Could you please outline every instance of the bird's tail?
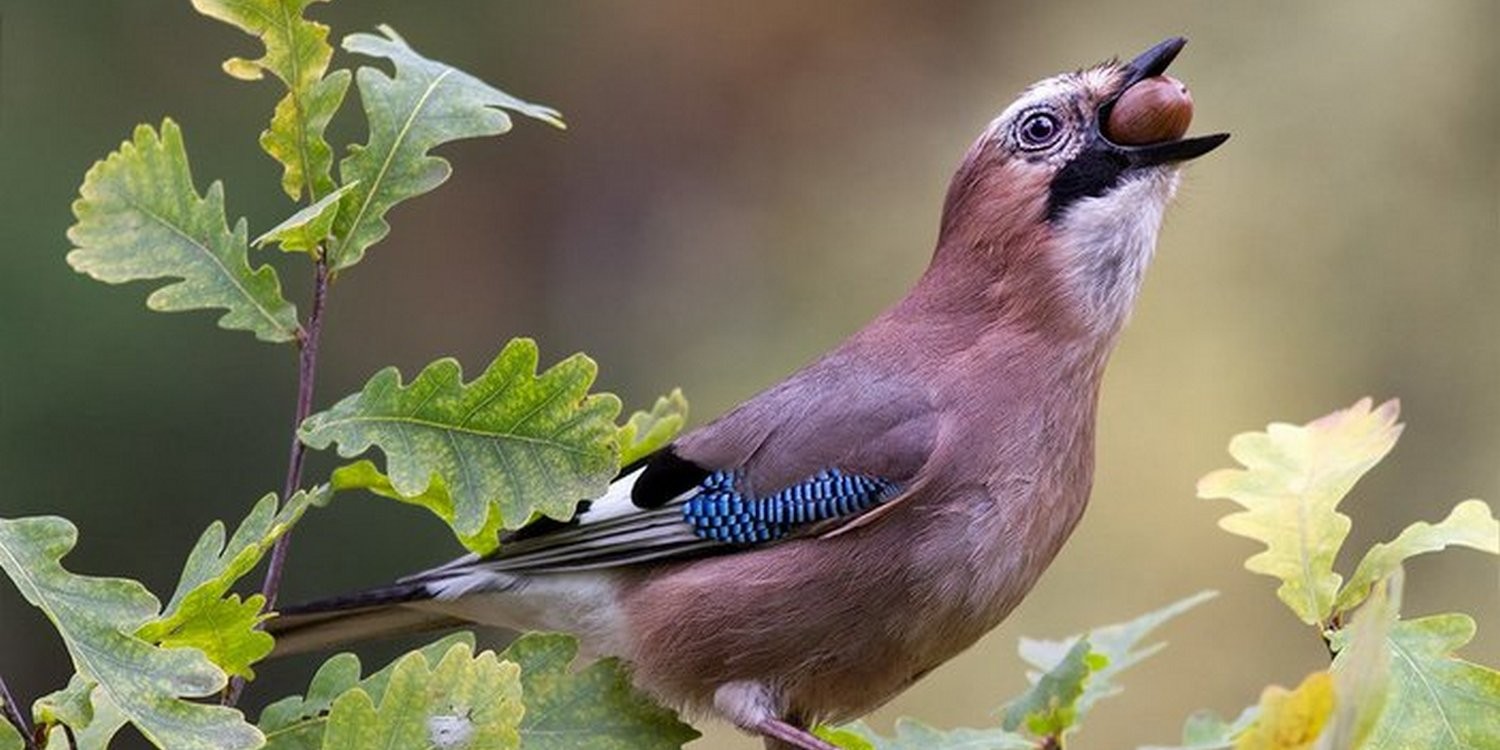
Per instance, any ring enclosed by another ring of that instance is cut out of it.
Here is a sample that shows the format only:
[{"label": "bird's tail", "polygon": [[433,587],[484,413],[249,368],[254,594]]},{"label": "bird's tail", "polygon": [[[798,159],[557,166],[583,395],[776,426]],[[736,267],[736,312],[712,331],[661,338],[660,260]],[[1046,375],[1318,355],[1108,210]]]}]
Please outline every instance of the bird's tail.
[{"label": "bird's tail", "polygon": [[266,629],[276,640],[272,658],[332,648],[354,642],[453,628],[463,624],[463,620],[446,614],[400,605],[431,599],[431,594],[424,583],[413,581],[285,608],[266,623]]}]

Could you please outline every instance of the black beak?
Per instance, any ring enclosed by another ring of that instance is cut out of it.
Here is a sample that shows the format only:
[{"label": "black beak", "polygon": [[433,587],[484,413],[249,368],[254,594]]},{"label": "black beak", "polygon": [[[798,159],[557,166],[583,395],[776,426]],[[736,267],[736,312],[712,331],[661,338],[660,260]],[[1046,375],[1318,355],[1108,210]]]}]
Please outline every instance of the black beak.
[{"label": "black beak", "polygon": [[1126,66],[1127,76],[1120,89],[1121,93],[1143,79],[1163,74],[1170,64],[1187,44],[1187,39],[1183,37],[1172,37],[1159,43],[1135,58]]},{"label": "black beak", "polygon": [[1061,217],[1079,199],[1103,195],[1132,170],[1185,161],[1207,154],[1230,138],[1226,133],[1140,145],[1117,144],[1104,134],[1102,124],[1107,122],[1114,104],[1125,90],[1145,79],[1162,74],[1186,44],[1186,38],[1174,37],[1161,42],[1137,57],[1125,66],[1126,74],[1121,88],[1099,108],[1095,118],[1094,131],[1080,152],[1058,172],[1051,183],[1047,213],[1048,221]]},{"label": "black beak", "polygon": [[1115,103],[1126,90],[1142,80],[1163,74],[1187,43],[1185,37],[1173,37],[1164,40],[1138,56],[1125,66],[1126,76],[1118,92],[1098,110],[1095,126],[1100,146],[1112,152],[1132,167],[1146,167],[1189,160],[1207,154],[1229,139],[1229,134],[1223,133],[1138,146],[1117,144],[1103,134],[1102,123],[1106,122]]}]

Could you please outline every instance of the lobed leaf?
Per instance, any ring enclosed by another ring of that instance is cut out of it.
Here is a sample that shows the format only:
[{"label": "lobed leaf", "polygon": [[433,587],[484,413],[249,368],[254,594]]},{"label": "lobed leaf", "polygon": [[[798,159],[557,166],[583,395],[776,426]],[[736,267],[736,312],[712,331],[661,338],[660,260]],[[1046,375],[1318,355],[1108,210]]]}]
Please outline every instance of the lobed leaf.
[{"label": "lobed leaf", "polygon": [[[75,673],[71,678],[67,687],[34,701],[32,709],[35,723],[43,731],[46,741],[42,746],[48,750],[104,750],[128,720],[106,696],[100,693],[98,684]],[[72,732],[71,741],[67,732],[60,729],[65,724]]]},{"label": "lobed leaf", "polygon": [[1061,737],[1079,728],[1081,719],[1098,701],[1120,691],[1113,681],[1121,672],[1154,654],[1165,646],[1161,643],[1140,647],[1142,641],[1165,622],[1216,596],[1217,592],[1203,591],[1125,622],[1098,627],[1083,634],[1059,640],[1020,639],[1019,651],[1022,659],[1041,672],[1029,674],[1034,687],[1006,708],[1002,725],[1010,730],[1025,726],[1036,735]]},{"label": "lobed leaf", "polygon": [[324,0],[193,0],[194,7],[201,13],[237,27],[261,39],[266,53],[257,60],[233,58],[223,64],[227,74],[245,80],[258,80],[268,71],[283,82],[289,91],[276,107],[269,128],[259,137],[262,148],[284,166],[283,189],[294,201],[300,198],[305,187],[314,202],[334,188],[331,176],[332,152],[323,135],[328,124],[342,102],[351,78],[347,71],[338,71],[325,78],[333,50],[327,41],[328,26],[302,17],[308,6]]},{"label": "lobed leaf", "polygon": [[587,394],[597,366],[584,355],[574,355],[537,376],[538,349],[532,340],[518,339],[511,341],[481,375],[465,384],[458,362],[446,358],[429,365],[406,386],[395,368],[379,371],[362,390],[303,422],[299,434],[305,443],[318,450],[337,442],[339,455],[353,457],[376,445],[385,453],[391,486],[401,495],[413,499],[428,491],[437,476],[453,501],[452,527],[462,538],[481,534],[497,513],[504,528],[519,528],[537,513],[558,519],[570,518],[578,502],[602,494],[617,469],[614,421],[621,404],[610,394]]},{"label": "lobed leaf", "polygon": [[17,729],[7,721],[0,720],[0,750],[25,750],[25,742]]},{"label": "lobed leaf", "polygon": [[1332,676],[1326,672],[1315,672],[1307,677],[1298,687],[1290,691],[1277,686],[1266,687],[1260,700],[1257,717],[1251,726],[1238,737],[1235,746],[1236,750],[1312,750],[1332,714],[1335,700]]},{"label": "lobed leaf", "polygon": [[177,587],[162,614],[161,620],[171,619],[189,599],[195,596],[217,599],[254,567],[280,536],[287,532],[311,506],[327,504],[330,489],[321,487],[310,491],[299,491],[279,509],[277,494],[269,493],[261,498],[229,539],[225,541],[225,524],[216,521],[206,529],[190,552]]},{"label": "lobed leaf", "polygon": [[77,221],[66,234],[76,247],[66,257],[73,269],[107,283],[174,277],[178,280],[157,289],[146,298],[149,309],[166,312],[213,308],[226,310],[217,323],[225,329],[250,331],[266,342],[294,341],[299,331],[295,307],[283,298],[278,277],[270,266],[250,267],[247,257],[246,224],[242,218],[231,232],[226,223],[222,183],[214,182],[203,197],[194,188],[180,129],[168,118],[158,133],[146,125],[137,126],[133,138],[88,171],[73,209]]},{"label": "lobed leaf", "polygon": [[[82,697],[90,706],[91,718],[81,729],[68,722],[53,722],[46,725],[47,733],[42,747],[46,750],[106,750],[110,748],[115,736],[130,720],[101,692],[96,684],[88,681],[89,691]],[[59,723],[65,724],[73,730],[71,739],[66,731],[59,728]]]},{"label": "lobed leaf", "polygon": [[903,717],[894,722],[895,737],[885,738],[861,721],[835,728],[820,728],[818,735],[843,750],[1036,750],[1037,744],[1024,736],[1000,729],[978,729],[962,728],[950,730],[939,730],[917,720]]},{"label": "lobed leaf", "polygon": [[276,242],[284,252],[305,252],[315,254],[323,243],[331,237],[333,223],[339,209],[341,197],[356,185],[343,186],[329,193],[314,203],[300,210],[253,241],[254,246],[261,247],[270,242]]},{"label": "lobed leaf", "polygon": [[505,109],[562,127],[557,111],[517,99],[452,66],[420,56],[389,27],[381,26],[382,36],[355,33],[343,39],[343,49],[358,54],[389,59],[395,66],[394,78],[373,67],[360,67],[356,77],[369,127],[368,143],[351,147],[351,153],[339,163],[343,183],[361,183],[345,197],[334,228],[338,238],[329,255],[334,271],[358,264],[368,247],[382,239],[390,230],[384,216],[395,204],[434,189],[447,179],[452,169],[446,160],[427,154],[431,149],[454,140],[502,134],[513,124]]},{"label": "lobed leaf", "polygon": [[90,696],[98,684],[75,673],[70,679],[68,685],[62,689],[37,699],[32,706],[32,717],[36,725],[49,728],[59,724],[64,724],[76,730],[86,727],[93,721],[95,710]]},{"label": "lobed leaf", "polygon": [[1245,561],[1246,569],[1281,579],[1278,596],[1304,623],[1324,623],[1331,615],[1341,578],[1331,566],[1350,528],[1350,519],[1337,511],[1337,506],[1359,478],[1391,451],[1402,429],[1396,421],[1400,406],[1394,399],[1373,410],[1369,398],[1303,426],[1271,424],[1266,431],[1240,434],[1230,442],[1230,453],[1246,468],[1215,471],[1199,480],[1199,497],[1230,499],[1246,509],[1222,518],[1219,525],[1228,532],[1265,543],[1266,549]]},{"label": "lobed leaf", "polygon": [[263,150],[284,166],[282,188],[295,201],[305,192],[310,199],[318,200],[331,193],[335,185],[331,175],[333,156],[324,136],[327,127],[345,99],[352,77],[348,70],[337,70],[310,86],[302,93],[289,92],[276,104],[268,128],[262,132],[259,142]]},{"label": "lobed leaf", "polygon": [[1237,738],[1254,723],[1259,714],[1259,706],[1249,706],[1233,721],[1227,721],[1211,711],[1199,711],[1190,716],[1184,724],[1182,744],[1170,747],[1150,746],[1140,748],[1140,750],[1222,750],[1233,747]]},{"label": "lobed leaf", "polygon": [[622,662],[605,658],[580,669],[570,668],[578,653],[577,640],[567,635],[531,633],[519,637],[499,657],[519,665],[526,708],[520,727],[521,745],[528,750],[674,750],[700,736],[694,729],[678,720],[674,712],[660,706],[634,687]]},{"label": "lobed leaf", "polygon": [[1421,747],[1425,750],[1477,750],[1500,747],[1500,671],[1457,658],[1453,653],[1472,639],[1476,630],[1473,619],[1464,614],[1445,614],[1394,623],[1386,640],[1390,648],[1390,688],[1385,707],[1364,745],[1364,750],[1392,750]]},{"label": "lobed leaf", "polygon": [[335,699],[329,712],[323,746],[326,750],[385,750],[389,748],[482,748],[498,750],[518,748],[521,742],[517,729],[523,714],[518,666],[487,651],[475,657],[467,644],[454,644],[433,668],[422,652],[409,653],[398,661],[378,702],[363,688],[353,688]]},{"label": "lobed leaf", "polygon": [[302,18],[307,7],[322,0],[191,0],[198,12],[231,25],[260,38],[266,53],[258,59],[231,58],[224,63],[225,72],[243,80],[259,80],[265,71],[272,73],[290,89],[300,89],[315,82],[322,77],[331,59],[332,47],[327,42],[328,26]]},{"label": "lobed leaf", "polygon": [[225,598],[231,586],[253,568],[281,535],[290,529],[310,506],[326,502],[330,490],[322,488],[309,492],[297,492],[279,511],[276,494],[264,495],[226,543],[224,523],[215,521],[200,537],[188,557],[176,591],[161,615],[138,628],[137,637],[168,646],[195,646],[228,673],[249,678],[255,677],[250,665],[266,657],[275,645],[271,636],[259,630],[265,599],[257,594],[242,602],[236,594]]},{"label": "lobed leaf", "polygon": [[1031,688],[1005,706],[1002,713],[1002,729],[1014,731],[1023,727],[1034,736],[1044,738],[1061,738],[1075,727],[1078,716],[1078,702],[1084,691],[1084,684],[1094,672],[1107,664],[1107,658],[1093,653],[1087,637],[1077,639],[1044,673],[1029,675],[1032,683]]},{"label": "lobed leaf", "polygon": [[1334,611],[1341,612],[1358,605],[1368,594],[1375,581],[1391,575],[1409,558],[1419,554],[1438,551],[1450,546],[1465,546],[1493,554],[1500,554],[1500,524],[1484,501],[1470,499],[1458,504],[1445,519],[1435,524],[1417,522],[1408,526],[1392,541],[1375,545],[1366,553],[1348,582],[1339,593],[1334,603]]},{"label": "lobed leaf", "polygon": [[257,593],[242,601],[237,593],[222,599],[192,599],[180,610],[171,628],[150,629],[151,637],[142,635],[143,639],[166,648],[190,647],[199,650],[216,665],[230,675],[252,679],[256,676],[251,665],[267,657],[274,648],[274,638],[258,628],[269,615],[263,613],[265,597]]},{"label": "lobed leaf", "polygon": [[[375,703],[380,700],[396,666],[395,661],[362,681],[360,659],[352,653],[341,653],[324,662],[311,680],[306,696],[290,696],[267,706],[260,716],[258,724],[267,737],[267,750],[316,750],[323,747],[328,712],[338,697],[356,688],[364,691]],[[417,650],[431,663],[438,661],[455,645],[463,644],[472,651],[475,642],[472,633],[457,631]]]},{"label": "lobed leaf", "polygon": [[1399,614],[1402,579],[1399,568],[1394,577],[1380,583],[1347,629],[1339,633],[1336,657],[1330,671],[1333,676],[1336,706],[1332,719],[1319,741],[1319,750],[1339,750],[1362,747],[1383,710],[1389,693],[1391,654],[1385,642]]},{"label": "lobed leaf", "polygon": [[875,750],[874,738],[878,737],[875,731],[862,720],[858,720],[848,724],[839,726],[821,725],[813,728],[813,733],[819,738],[842,750]]},{"label": "lobed leaf", "polygon": [[[1217,591],[1205,590],[1141,615],[1129,621],[1097,627],[1078,637],[1087,639],[1094,654],[1104,657],[1106,662],[1091,674],[1078,701],[1079,718],[1089,711],[1097,701],[1120,692],[1120,688],[1113,681],[1121,672],[1160,651],[1167,644],[1159,643],[1139,648],[1141,642],[1157,628],[1174,618],[1218,595]],[[1045,668],[1042,664],[1028,658],[1027,639],[1022,639],[1021,655],[1036,667]]]},{"label": "lobed leaf", "polygon": [[[377,495],[428,509],[453,528],[455,518],[455,506],[442,476],[434,476],[425,491],[415,495],[407,496],[397,491],[386,476],[371,461],[362,460],[336,469],[331,476],[330,484],[335,490],[342,491],[362,489]],[[497,548],[501,521],[499,514],[489,513],[484,524],[478,531],[471,534],[456,533],[459,540],[466,548],[480,555],[488,554]]]},{"label": "lobed leaf", "polygon": [[619,429],[617,440],[620,450],[619,465],[628,466],[668,445],[685,426],[688,414],[688,403],[680,388],[672,390],[669,394],[658,398],[649,411],[635,411]]},{"label": "lobed leaf", "polygon": [[182,700],[209,696],[225,687],[227,676],[199,651],[185,648],[161,649],[131,634],[157,615],[158,602],[140,583],[131,580],[80,576],[63,569],[60,560],[76,545],[77,533],[74,525],[56,516],[0,520],[0,567],[10,576],[26,599],[44,612],[57,629],[79,675],[98,684],[95,722],[101,701],[114,707],[156,745],[176,750],[254,748],[263,744],[261,732],[244,721],[239,711],[215,705],[206,705]]}]

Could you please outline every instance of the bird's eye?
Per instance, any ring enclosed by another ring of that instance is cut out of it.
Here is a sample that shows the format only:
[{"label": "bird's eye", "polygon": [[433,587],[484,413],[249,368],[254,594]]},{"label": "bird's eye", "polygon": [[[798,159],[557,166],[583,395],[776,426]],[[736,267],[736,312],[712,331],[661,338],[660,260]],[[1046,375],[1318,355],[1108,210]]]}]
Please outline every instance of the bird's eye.
[{"label": "bird's eye", "polygon": [[1056,117],[1046,112],[1037,112],[1029,115],[1022,120],[1017,130],[1018,141],[1021,147],[1026,150],[1039,150],[1047,148],[1056,143],[1062,132],[1062,128]]}]

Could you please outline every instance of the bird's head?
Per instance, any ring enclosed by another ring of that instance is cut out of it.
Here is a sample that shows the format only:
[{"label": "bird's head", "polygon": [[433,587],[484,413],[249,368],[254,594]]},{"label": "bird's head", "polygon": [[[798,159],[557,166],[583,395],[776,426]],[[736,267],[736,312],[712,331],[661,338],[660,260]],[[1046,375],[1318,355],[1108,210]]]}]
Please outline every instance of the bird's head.
[{"label": "bird's head", "polygon": [[1179,165],[1218,147],[1228,134],[1183,138],[1193,109],[1185,87],[1163,74],[1187,40],[1172,37],[1128,62],[1112,62],[1049,78],[1030,86],[993,121],[971,148],[950,185],[934,267],[949,266],[984,282],[982,294],[1011,310],[1067,330],[1111,333],[1123,325],[1154,247],[1163,212],[1175,190]]}]

